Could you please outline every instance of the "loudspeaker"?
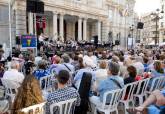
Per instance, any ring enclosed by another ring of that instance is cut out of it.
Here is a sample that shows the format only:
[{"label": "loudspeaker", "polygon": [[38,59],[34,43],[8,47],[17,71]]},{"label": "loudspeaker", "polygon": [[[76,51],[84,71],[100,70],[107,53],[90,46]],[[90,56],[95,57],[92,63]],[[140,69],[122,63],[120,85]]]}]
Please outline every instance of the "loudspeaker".
[{"label": "loudspeaker", "polygon": [[138,22],[137,25],[137,29],[143,29],[144,23],[140,22]]},{"label": "loudspeaker", "polygon": [[98,36],[94,36],[94,43],[95,45],[98,44]]},{"label": "loudspeaker", "polygon": [[38,13],[44,13],[44,2],[40,1],[32,0],[27,0],[27,7],[26,8],[27,12]]},{"label": "loudspeaker", "polygon": [[40,2],[36,2],[36,13],[44,13],[44,2],[38,1]]},{"label": "loudspeaker", "polygon": [[29,12],[35,13],[36,9],[35,11],[36,1],[32,0],[27,0],[26,4],[27,2],[26,11]]},{"label": "loudspeaker", "polygon": [[120,41],[119,40],[115,40],[115,45],[120,45]]}]

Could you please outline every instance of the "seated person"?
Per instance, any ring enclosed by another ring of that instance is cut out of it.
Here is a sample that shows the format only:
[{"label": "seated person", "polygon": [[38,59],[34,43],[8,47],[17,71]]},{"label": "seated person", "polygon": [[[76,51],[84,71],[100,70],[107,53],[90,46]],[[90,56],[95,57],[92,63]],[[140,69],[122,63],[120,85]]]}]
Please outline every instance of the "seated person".
[{"label": "seated person", "polygon": [[106,79],[107,75],[107,68],[106,70],[107,66],[107,61],[103,60],[101,62],[100,60],[99,67],[100,68],[95,71],[96,76],[96,80],[97,84],[95,85],[97,85],[101,82],[99,81]]},{"label": "seated person", "polygon": [[50,72],[47,68],[47,66],[46,61],[42,60],[40,61],[39,61],[38,65],[38,69],[33,72],[33,75],[39,80],[41,79],[39,78],[50,75]]},{"label": "seated person", "polygon": [[79,106],[80,104],[80,98],[79,94],[75,88],[71,87],[67,87],[67,83],[69,79],[70,75],[69,77],[69,72],[65,70],[61,70],[57,76],[58,85],[58,89],[55,91],[49,94],[47,99],[46,108],[46,114],[50,114],[50,105],[54,103],[56,103],[62,101],[68,100],[70,99],[77,98],[76,104],[74,105]]},{"label": "seated person", "polygon": [[[127,111],[131,114],[138,114],[138,112],[142,113],[143,114],[160,114],[160,111],[157,110],[160,109],[160,110],[164,108],[165,108],[165,90],[162,91],[162,92],[158,90],[156,90],[151,93],[151,94],[146,100],[143,104],[138,107],[137,106],[134,110],[132,109],[128,109]],[[153,104],[156,106],[151,105]],[[163,112],[162,114],[164,114]]]},{"label": "seated person", "polygon": [[20,67],[19,62],[15,61],[12,61],[11,64],[11,69],[9,69],[6,71],[5,72],[3,76],[3,79],[5,79],[17,82],[20,84],[22,83],[24,79],[24,75],[20,72],[19,71]]},{"label": "seated person", "polygon": [[137,74],[136,68],[133,66],[128,66],[127,69],[128,73],[128,77],[124,79],[124,83],[125,85],[130,83],[134,82]]},{"label": "seated person", "polygon": [[38,80],[32,75],[28,75],[26,76],[25,77],[25,78],[21,86],[18,90],[18,94],[16,96],[12,109],[11,114],[23,114],[25,113],[19,111],[22,109],[33,105],[39,104],[43,102],[44,102],[43,99],[41,90]]},{"label": "seated person", "polygon": [[151,71],[151,75],[152,77],[165,76],[165,73],[163,67],[162,69],[162,65],[160,61],[155,61],[153,65],[154,67],[153,71],[152,69]]},{"label": "seated person", "polygon": [[75,75],[74,80],[74,84],[78,90],[81,82],[81,80],[83,76],[84,71],[85,72],[93,74],[92,75],[92,88],[91,86],[92,91],[95,87],[93,87],[97,84],[95,83],[96,81],[96,75],[92,68],[93,68],[94,64],[93,65],[93,61],[90,60],[92,59],[89,59],[84,61],[84,66],[82,67],[85,67],[80,69],[80,71],[79,69]]},{"label": "seated person", "polygon": [[63,54],[65,55],[62,55],[62,59],[59,58],[58,57],[56,62],[58,63],[52,63],[54,64],[50,66],[51,72],[52,70],[55,71],[56,75],[57,74],[62,70],[67,70],[68,72],[72,72],[72,74],[75,70],[74,66],[70,63],[70,58],[67,54]]},{"label": "seated person", "polygon": [[103,101],[103,96],[105,92],[118,89],[122,89],[124,86],[124,82],[122,77],[118,76],[120,68],[119,64],[114,62],[110,62],[108,65],[109,69],[108,67],[108,75],[107,79],[102,81],[99,85],[98,88],[98,92],[99,96],[94,96],[90,97],[90,100],[92,104],[96,105]]}]

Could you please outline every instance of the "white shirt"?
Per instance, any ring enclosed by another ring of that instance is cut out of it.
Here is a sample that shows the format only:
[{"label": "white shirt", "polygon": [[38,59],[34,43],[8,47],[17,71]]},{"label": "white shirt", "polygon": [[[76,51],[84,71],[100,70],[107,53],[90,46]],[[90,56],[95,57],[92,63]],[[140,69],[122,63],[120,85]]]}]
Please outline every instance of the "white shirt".
[{"label": "white shirt", "polygon": [[139,75],[143,74],[144,70],[144,65],[140,62],[137,62],[133,63],[133,65],[136,69],[137,70],[137,74],[141,74]]},{"label": "white shirt", "polygon": [[24,75],[21,73],[17,71],[19,70],[14,69],[10,69],[4,73],[3,78],[4,79],[15,81],[21,83],[22,83],[24,79]]},{"label": "white shirt", "polygon": [[44,41],[44,37],[40,35],[39,37],[39,41],[42,42]]},{"label": "white shirt", "polygon": [[35,64],[37,65],[39,62],[40,61],[42,60],[42,57],[38,56],[36,57],[35,58]]}]

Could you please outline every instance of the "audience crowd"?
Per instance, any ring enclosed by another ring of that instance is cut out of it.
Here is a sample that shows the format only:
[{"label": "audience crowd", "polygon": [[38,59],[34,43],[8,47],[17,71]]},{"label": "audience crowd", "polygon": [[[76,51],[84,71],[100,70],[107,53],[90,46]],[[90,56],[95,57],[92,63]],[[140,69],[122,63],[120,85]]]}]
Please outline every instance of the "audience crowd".
[{"label": "audience crowd", "polygon": [[[161,76],[165,76],[165,48],[151,49],[147,49],[139,48],[141,49],[119,50],[111,50],[103,48],[95,48],[92,46],[87,46],[88,48],[77,47],[73,50],[69,51],[62,50],[62,48],[57,49],[53,54],[48,54],[47,48],[43,47],[36,56],[32,50],[27,50],[26,54],[16,48],[13,50],[13,54],[6,58],[4,58],[4,51],[1,47],[0,52],[0,80],[1,78],[0,85],[5,88],[5,86],[1,80],[8,80],[17,83],[18,85],[16,96],[12,99],[1,96],[3,100],[0,100],[0,114],[7,113],[8,110],[13,114],[24,114],[20,110],[27,107],[44,102],[46,102],[46,114],[50,114],[50,105],[57,102],[64,101],[74,98],[77,99],[75,104],[76,108],[81,107],[84,101],[83,97],[80,93],[81,89],[87,89],[86,90],[88,98],[84,99],[91,104],[96,105],[100,104],[103,100],[103,96],[105,92],[123,88],[127,84],[148,78],[152,78],[153,79]],[[128,110],[128,112],[142,112],[153,103],[156,107],[165,106],[165,97],[164,90],[161,92],[157,90],[153,92],[149,98],[145,101],[143,105],[135,108],[137,110]],[[55,88],[51,91],[45,91],[43,86],[44,80],[40,84],[40,80],[48,75],[52,75],[50,87]],[[91,81],[89,88],[84,83],[84,88],[82,86],[85,81]],[[58,108],[53,111],[58,113]],[[111,100],[111,97],[107,98]],[[87,111],[90,109],[88,107]],[[85,79],[84,77],[88,77]]]}]

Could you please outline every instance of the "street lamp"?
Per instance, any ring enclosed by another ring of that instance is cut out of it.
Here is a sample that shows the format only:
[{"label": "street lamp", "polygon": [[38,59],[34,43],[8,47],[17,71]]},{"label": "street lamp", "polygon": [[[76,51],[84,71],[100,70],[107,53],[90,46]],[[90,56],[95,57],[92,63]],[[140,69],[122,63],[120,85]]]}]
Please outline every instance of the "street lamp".
[{"label": "street lamp", "polygon": [[159,20],[163,18],[163,17],[158,15],[161,13],[162,15],[164,13],[163,9],[160,13],[160,9],[156,9],[156,12],[150,14],[154,16],[155,16],[153,20],[154,21],[156,22],[156,29],[155,42],[155,48],[158,43],[159,46],[159,42],[158,29],[158,24]]}]

